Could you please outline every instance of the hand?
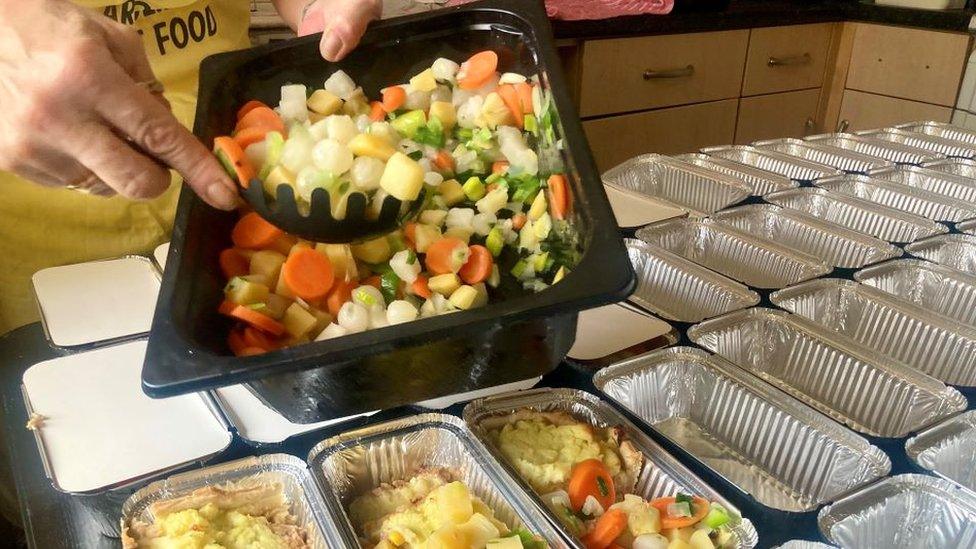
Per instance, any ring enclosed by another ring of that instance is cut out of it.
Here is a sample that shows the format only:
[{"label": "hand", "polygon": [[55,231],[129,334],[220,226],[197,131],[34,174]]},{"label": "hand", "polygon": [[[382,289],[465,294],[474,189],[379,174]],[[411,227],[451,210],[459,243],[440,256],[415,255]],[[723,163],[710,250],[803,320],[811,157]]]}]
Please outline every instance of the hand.
[{"label": "hand", "polygon": [[236,188],[209,150],[175,119],[166,102],[152,84],[156,81],[138,34],[130,28],[64,0],[35,0],[0,3],[0,136],[0,167],[47,186],[81,188],[100,195],[120,194],[133,199],[150,199],[163,193],[172,182],[167,166],[174,167],[203,199],[217,208],[232,209],[237,203]]},{"label": "hand", "polygon": [[382,0],[314,0],[305,10],[298,28],[298,35],[303,36],[319,32],[324,32],[320,44],[320,51],[324,59],[334,62],[341,60],[357,46],[369,22],[380,18],[382,11]]}]

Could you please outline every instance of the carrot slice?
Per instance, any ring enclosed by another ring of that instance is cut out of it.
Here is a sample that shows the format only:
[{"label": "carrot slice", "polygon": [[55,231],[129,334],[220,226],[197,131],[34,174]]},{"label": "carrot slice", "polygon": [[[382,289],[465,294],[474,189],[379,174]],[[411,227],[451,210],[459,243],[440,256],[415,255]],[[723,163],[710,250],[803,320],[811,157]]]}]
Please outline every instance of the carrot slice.
[{"label": "carrot slice", "polygon": [[425,299],[428,299],[433,295],[428,285],[428,278],[423,275],[418,275],[417,279],[414,282],[411,287],[413,293],[416,295]]},{"label": "carrot slice", "polygon": [[491,170],[493,174],[502,173],[508,170],[510,164],[506,161],[496,161],[492,163]]},{"label": "carrot slice", "polygon": [[565,219],[570,210],[571,205],[569,195],[568,185],[565,176],[558,174],[553,174],[548,178],[549,198],[549,203],[552,217],[556,219]]},{"label": "carrot slice", "polygon": [[605,510],[615,502],[616,494],[612,477],[603,462],[597,459],[589,459],[578,463],[573,467],[567,489],[572,507],[577,511],[582,509],[588,496],[593,496]]},{"label": "carrot slice", "polygon": [[276,342],[269,336],[263,332],[250,326],[245,326],[241,333],[242,340],[247,347],[257,348],[269,351],[277,348]]},{"label": "carrot slice", "polygon": [[443,173],[453,173],[455,168],[455,164],[453,156],[447,150],[439,150],[434,157],[432,162],[439,171]]},{"label": "carrot slice", "polygon": [[493,259],[491,253],[485,246],[477,245],[473,245],[469,247],[469,257],[467,261],[458,272],[459,277],[467,284],[472,285],[485,281],[491,275],[493,263]]},{"label": "carrot slice", "polygon": [[218,307],[218,312],[223,315],[230,316],[233,311],[238,305],[238,304],[232,301],[224,299]]},{"label": "carrot slice", "polygon": [[233,138],[240,146],[242,150],[255,143],[257,143],[265,140],[266,134],[270,131],[266,128],[257,126],[242,129],[234,134]]},{"label": "carrot slice", "polygon": [[266,353],[268,350],[263,348],[255,347],[246,347],[241,349],[239,353],[236,353],[237,356],[242,357],[250,356],[254,356]]},{"label": "carrot slice", "polygon": [[628,521],[628,517],[626,513],[619,509],[609,509],[597,520],[591,531],[582,538],[582,540],[587,549],[606,549],[623,533],[627,526]]},{"label": "carrot slice", "polygon": [[496,91],[509,109],[518,128],[523,128],[524,114],[519,95],[515,87],[510,84],[499,85]]},{"label": "carrot slice", "polygon": [[247,128],[254,127],[259,127],[267,129],[269,131],[276,131],[281,132],[284,136],[285,130],[285,125],[281,118],[270,108],[266,106],[257,106],[248,111],[237,123],[235,127],[235,133]]},{"label": "carrot slice", "polygon": [[692,509],[692,516],[684,517],[685,516],[677,517],[669,515],[667,510],[669,505],[676,502],[676,497],[667,497],[657,498],[648,502],[659,511],[661,522],[661,527],[664,529],[688,527],[698,523],[707,515],[710,505],[709,501],[701,497],[694,496],[691,503]]},{"label": "carrot slice", "polygon": [[519,230],[525,225],[527,218],[525,214],[520,213],[516,214],[512,218],[512,226],[514,230]]},{"label": "carrot slice", "polygon": [[387,113],[392,113],[401,107],[405,102],[407,97],[406,92],[401,86],[392,86],[382,90],[382,108]]},{"label": "carrot slice", "polygon": [[354,287],[353,283],[340,280],[336,282],[334,286],[329,293],[326,301],[326,305],[329,312],[333,317],[337,317],[339,311],[343,305],[352,299],[351,292]]},{"label": "carrot slice", "polygon": [[416,238],[417,222],[408,222],[404,224],[404,236],[411,248],[416,249]]},{"label": "carrot slice", "polygon": [[515,88],[518,95],[520,105],[522,109],[523,115],[534,113],[532,98],[533,86],[525,82],[521,82],[514,85]]},{"label": "carrot slice", "polygon": [[251,180],[255,178],[257,173],[250,161],[237,141],[230,137],[225,136],[221,136],[214,139],[214,151],[227,169],[232,169],[240,185],[246,189],[249,185]]},{"label": "carrot slice", "polygon": [[251,111],[259,107],[271,108],[264,103],[260,101],[256,100],[251,100],[247,102],[237,111],[236,118],[239,121],[247,114]]},{"label": "carrot slice", "polygon": [[245,257],[235,248],[229,248],[222,251],[219,256],[219,264],[223,274],[228,279],[249,274],[250,266],[249,260]]},{"label": "carrot slice", "polygon": [[305,300],[317,300],[327,296],[334,283],[334,272],[330,261],[325,255],[310,248],[302,248],[291,254],[282,266],[281,274],[285,284],[291,292]]},{"label": "carrot slice", "polygon": [[243,339],[241,327],[235,327],[228,335],[227,342],[228,346],[233,354],[239,357],[241,353],[247,346]]},{"label": "carrot slice", "polygon": [[371,109],[369,115],[370,120],[375,122],[384,120],[386,113],[381,102],[377,101],[370,102]]},{"label": "carrot slice", "polygon": [[463,252],[467,250],[468,246],[462,240],[451,237],[443,237],[429,245],[426,251],[425,263],[428,270],[435,274],[444,274],[457,272],[464,264]]},{"label": "carrot slice", "polygon": [[264,219],[254,211],[241,217],[232,231],[231,238],[236,247],[250,249],[259,249],[266,248],[273,245],[278,238],[284,235],[283,231]]},{"label": "carrot slice", "polygon": [[459,74],[458,83],[460,88],[466,90],[474,90],[484,85],[494,74],[497,68],[498,62],[498,57],[495,51],[487,50],[475,54],[462,64]]},{"label": "carrot slice", "polygon": [[251,326],[275,336],[280,336],[285,330],[284,325],[257,311],[246,306],[237,305],[229,315],[246,323]]}]

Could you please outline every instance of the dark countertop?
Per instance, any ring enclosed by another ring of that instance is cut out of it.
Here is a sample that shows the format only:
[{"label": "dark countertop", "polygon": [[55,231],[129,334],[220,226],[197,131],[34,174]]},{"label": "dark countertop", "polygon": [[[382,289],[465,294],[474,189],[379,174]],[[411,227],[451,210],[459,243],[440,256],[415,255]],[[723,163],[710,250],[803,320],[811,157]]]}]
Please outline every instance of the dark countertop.
[{"label": "dark countertop", "polygon": [[578,21],[552,21],[553,31],[557,39],[587,39],[700,32],[828,22],[853,21],[867,22],[959,32],[967,32],[975,10],[934,11],[899,8],[841,0],[732,0],[728,8],[718,11],[688,11],[681,8],[682,0],[676,0],[676,11],[668,15],[651,15],[631,16],[600,20]]}]

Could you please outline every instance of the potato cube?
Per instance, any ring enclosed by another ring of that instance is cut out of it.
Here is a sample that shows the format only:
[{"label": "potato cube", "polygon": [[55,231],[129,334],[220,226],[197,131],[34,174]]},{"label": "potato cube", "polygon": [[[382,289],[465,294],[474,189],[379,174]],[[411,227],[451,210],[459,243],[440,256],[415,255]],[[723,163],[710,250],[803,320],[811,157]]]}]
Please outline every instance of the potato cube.
[{"label": "potato cube", "polygon": [[411,201],[416,200],[424,186],[424,171],[418,162],[402,153],[396,152],[389,159],[380,180],[380,187],[396,198],[402,201]]},{"label": "potato cube", "polygon": [[225,289],[225,298],[240,305],[247,305],[257,303],[263,303],[268,297],[270,293],[270,289],[266,285],[251,281],[241,277],[235,277],[229,281]]},{"label": "potato cube", "polygon": [[425,253],[429,246],[435,241],[441,238],[442,234],[441,229],[437,226],[422,223],[417,225],[414,237],[415,237],[416,252],[421,253]]},{"label": "potato cube", "polygon": [[461,285],[459,277],[453,273],[449,273],[445,274],[439,275],[430,278],[428,281],[428,286],[430,290],[438,293],[446,297],[450,297]]},{"label": "potato cube", "polygon": [[421,223],[440,227],[439,226],[443,225],[447,215],[447,211],[434,209],[432,210],[425,210],[420,214],[418,219]]},{"label": "potato cube", "polygon": [[296,189],[296,176],[283,166],[280,165],[273,168],[263,182],[263,186],[265,193],[273,197],[277,197],[277,188],[281,185],[288,185]]},{"label": "potato cube", "polygon": [[390,159],[396,152],[392,145],[383,138],[377,135],[367,134],[358,134],[349,141],[348,146],[355,156],[363,156],[376,158],[383,161]]},{"label": "potato cube", "polygon": [[442,101],[435,101],[431,103],[429,110],[429,117],[437,117],[441,122],[444,128],[449,131],[455,127],[457,118],[455,106],[450,102]]},{"label": "potato cube", "polygon": [[445,205],[449,207],[457,204],[465,200],[466,196],[464,192],[463,187],[456,179],[451,179],[442,182],[437,188],[438,193],[444,201]]},{"label": "potato cube", "polygon": [[695,549],[714,549],[715,546],[712,541],[709,535],[709,531],[705,529],[697,529],[690,537],[690,545]]},{"label": "potato cube", "polygon": [[355,260],[350,247],[348,244],[332,244],[320,243],[315,246],[316,251],[325,254],[331,262],[334,274],[337,280],[352,280],[358,278],[357,268]]},{"label": "potato cube", "polygon": [[444,232],[444,236],[452,237],[461,240],[467,244],[470,243],[470,239],[473,233],[472,230],[459,227],[453,227]]},{"label": "potato cube", "polygon": [[286,259],[284,255],[272,250],[258,250],[251,256],[249,272],[252,274],[262,275],[266,277],[269,287],[276,286],[281,267]]},{"label": "potato cube", "polygon": [[280,320],[283,316],[288,307],[292,304],[292,300],[274,293],[271,293],[265,302],[265,309],[261,310],[268,316],[276,320]]},{"label": "potato cube", "polygon": [[318,319],[310,312],[297,303],[294,303],[287,308],[281,321],[284,326],[287,333],[293,337],[298,338],[305,336],[316,326]]},{"label": "potato cube", "polygon": [[373,264],[381,263],[389,260],[393,253],[388,239],[384,236],[358,244],[351,245],[351,250],[354,257],[366,263]]},{"label": "potato cube", "polygon": [[409,83],[412,88],[417,91],[428,92],[433,91],[437,86],[436,78],[431,68],[428,68],[410,79]]},{"label": "potato cube", "polygon": [[341,98],[324,89],[317,89],[307,100],[307,106],[309,110],[320,115],[327,116],[335,113],[342,108],[343,103]]},{"label": "potato cube", "polygon": [[451,294],[449,300],[451,304],[460,309],[465,310],[474,308],[479,296],[477,290],[471,286],[467,285],[463,285],[458,288]]}]

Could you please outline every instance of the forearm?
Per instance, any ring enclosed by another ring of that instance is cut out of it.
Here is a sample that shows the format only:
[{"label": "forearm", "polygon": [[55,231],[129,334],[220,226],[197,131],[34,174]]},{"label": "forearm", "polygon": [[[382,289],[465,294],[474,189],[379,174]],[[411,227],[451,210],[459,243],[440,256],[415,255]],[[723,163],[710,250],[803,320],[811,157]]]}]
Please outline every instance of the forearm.
[{"label": "forearm", "polygon": [[308,6],[312,4],[316,0],[271,0],[281,17],[292,29],[297,31],[301,22],[303,14]]}]

